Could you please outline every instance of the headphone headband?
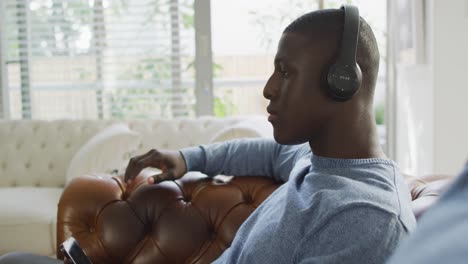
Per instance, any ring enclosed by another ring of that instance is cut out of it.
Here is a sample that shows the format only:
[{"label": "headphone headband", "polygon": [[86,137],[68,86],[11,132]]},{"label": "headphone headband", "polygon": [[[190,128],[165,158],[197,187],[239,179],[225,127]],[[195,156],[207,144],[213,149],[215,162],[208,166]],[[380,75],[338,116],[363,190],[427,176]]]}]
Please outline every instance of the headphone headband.
[{"label": "headphone headband", "polygon": [[345,4],[340,7],[344,10],[344,26],[341,44],[340,56],[337,63],[348,65],[356,65],[356,58],[357,46],[359,35],[360,20],[359,11],[357,7],[350,5]]},{"label": "headphone headband", "polygon": [[339,101],[345,101],[351,99],[354,94],[359,90],[362,79],[362,75],[359,67],[356,62],[356,55],[359,36],[359,28],[360,20],[358,8],[351,5],[344,5],[340,8],[344,10],[344,23],[341,44],[337,61],[330,67],[327,74],[328,90],[330,95],[335,99]]}]

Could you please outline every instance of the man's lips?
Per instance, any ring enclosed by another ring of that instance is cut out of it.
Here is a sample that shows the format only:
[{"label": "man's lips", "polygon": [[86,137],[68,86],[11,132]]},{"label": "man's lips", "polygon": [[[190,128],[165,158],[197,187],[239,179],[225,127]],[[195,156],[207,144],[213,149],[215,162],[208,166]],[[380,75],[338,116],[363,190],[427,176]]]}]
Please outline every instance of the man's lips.
[{"label": "man's lips", "polygon": [[267,112],[269,113],[268,120],[269,121],[271,122],[276,120],[278,117],[278,116],[277,112],[269,107],[267,107]]},{"label": "man's lips", "polygon": [[271,122],[273,122],[277,120],[278,116],[276,115],[271,115],[271,113],[268,117],[268,121]]},{"label": "man's lips", "polygon": [[277,115],[278,111],[275,110],[275,108],[274,110],[272,106],[268,106],[266,109],[269,114],[272,115]]}]

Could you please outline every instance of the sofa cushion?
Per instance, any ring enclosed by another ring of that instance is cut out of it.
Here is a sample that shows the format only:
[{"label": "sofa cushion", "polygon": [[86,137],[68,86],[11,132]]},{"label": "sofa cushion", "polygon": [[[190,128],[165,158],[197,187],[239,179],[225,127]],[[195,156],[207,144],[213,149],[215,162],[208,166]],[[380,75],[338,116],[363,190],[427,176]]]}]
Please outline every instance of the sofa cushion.
[{"label": "sofa cushion", "polygon": [[264,118],[252,118],[252,119],[244,121],[228,126],[221,130],[217,133],[210,139],[210,143],[219,142],[235,139],[244,138],[252,138],[256,137],[269,138],[273,138],[272,128],[271,124],[264,121]]},{"label": "sofa cushion", "polygon": [[74,156],[69,165],[66,176],[66,180],[67,182],[76,177],[81,176],[87,173],[96,172],[102,172],[111,173],[115,171],[119,172],[127,165],[128,161],[135,151],[140,143],[141,139],[139,134],[129,129],[127,124],[120,123],[109,126],[94,136],[84,144]]},{"label": "sofa cushion", "polygon": [[41,188],[27,187],[16,187],[11,188],[0,188],[0,225],[0,255],[8,252],[17,251],[23,251],[40,254],[51,255],[55,252],[56,224],[57,204],[63,189],[46,187]]}]

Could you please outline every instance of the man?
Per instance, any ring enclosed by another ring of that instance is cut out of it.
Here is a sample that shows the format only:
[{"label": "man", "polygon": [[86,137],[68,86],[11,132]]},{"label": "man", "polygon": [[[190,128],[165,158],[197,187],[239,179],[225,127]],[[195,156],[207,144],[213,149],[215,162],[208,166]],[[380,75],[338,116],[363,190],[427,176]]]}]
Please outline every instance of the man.
[{"label": "man", "polygon": [[158,167],[163,172],[149,179],[149,184],[180,178],[188,171],[200,171],[210,176],[221,174],[240,176],[245,175],[264,175],[285,183],[260,205],[239,229],[230,247],[214,263],[383,263],[390,255],[401,239],[414,229],[415,221],[410,205],[410,195],[395,163],[387,158],[379,145],[372,105],[379,64],[379,54],[375,38],[368,24],[361,18],[358,34],[357,62],[362,72],[362,81],[356,93],[348,100],[337,99],[330,94],[328,84],[323,80],[330,67],[338,58],[344,23],[344,13],[342,9],[311,12],[297,19],[284,30],[274,62],[275,69],[264,88],[264,95],[270,102],[267,109],[274,131],[274,140],[262,139],[243,139],[173,151],[153,150],[130,161],[125,176],[126,181],[130,181],[146,167]]},{"label": "man", "polygon": [[410,205],[410,196],[403,179],[394,163],[386,158],[378,141],[372,104],[379,63],[379,54],[375,38],[368,24],[362,18],[357,51],[357,60],[362,72],[362,83],[360,89],[349,101],[334,100],[328,92],[322,77],[332,63],[337,59],[343,28],[343,10],[321,10],[304,15],[289,25],[283,33],[274,62],[275,68],[264,89],[264,97],[271,101],[267,109],[270,114],[269,119],[273,125],[275,141],[264,139],[245,139],[183,149],[179,152],[153,150],[144,155],[131,159],[126,174],[126,180],[132,180],[144,167],[157,167],[162,169],[162,174],[149,178],[149,183],[180,178],[187,171],[200,171],[210,176],[221,174],[240,176],[245,175],[265,175],[285,183],[272,194],[240,227],[232,244],[215,263],[383,263],[401,240],[415,227],[415,221]]}]

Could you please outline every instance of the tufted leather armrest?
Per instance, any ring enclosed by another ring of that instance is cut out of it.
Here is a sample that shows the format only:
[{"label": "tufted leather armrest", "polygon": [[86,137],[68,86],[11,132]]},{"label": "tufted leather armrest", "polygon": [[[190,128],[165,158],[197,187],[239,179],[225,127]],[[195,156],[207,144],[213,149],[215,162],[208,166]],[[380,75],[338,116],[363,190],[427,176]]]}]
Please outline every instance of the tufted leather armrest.
[{"label": "tufted leather armrest", "polygon": [[[180,180],[162,183],[157,185],[148,185],[145,180],[149,175],[139,175],[131,185],[125,184],[121,178],[103,174],[95,174],[74,179],[66,186],[59,203],[57,229],[57,248],[67,238],[72,235],[76,238],[94,263],[210,263],[229,247],[240,225],[279,185],[266,177],[235,177],[218,176],[213,179],[205,177],[198,173],[189,173]],[[449,176],[427,176],[419,178],[405,176],[413,199],[413,209],[417,218],[436,200],[453,178]],[[58,250],[58,257],[63,258]]]},{"label": "tufted leather armrest", "polygon": [[[279,185],[266,177],[236,177],[219,176],[212,179],[197,173],[189,173],[180,180],[162,183],[157,185],[147,185],[146,178],[150,175],[140,175],[129,185],[125,184],[121,178],[103,174],[95,174],[74,179],[66,186],[59,203],[57,229],[57,247],[70,236],[74,236],[94,263],[210,263],[220,255],[229,246],[241,224]],[[63,258],[58,249],[57,256]]]}]

